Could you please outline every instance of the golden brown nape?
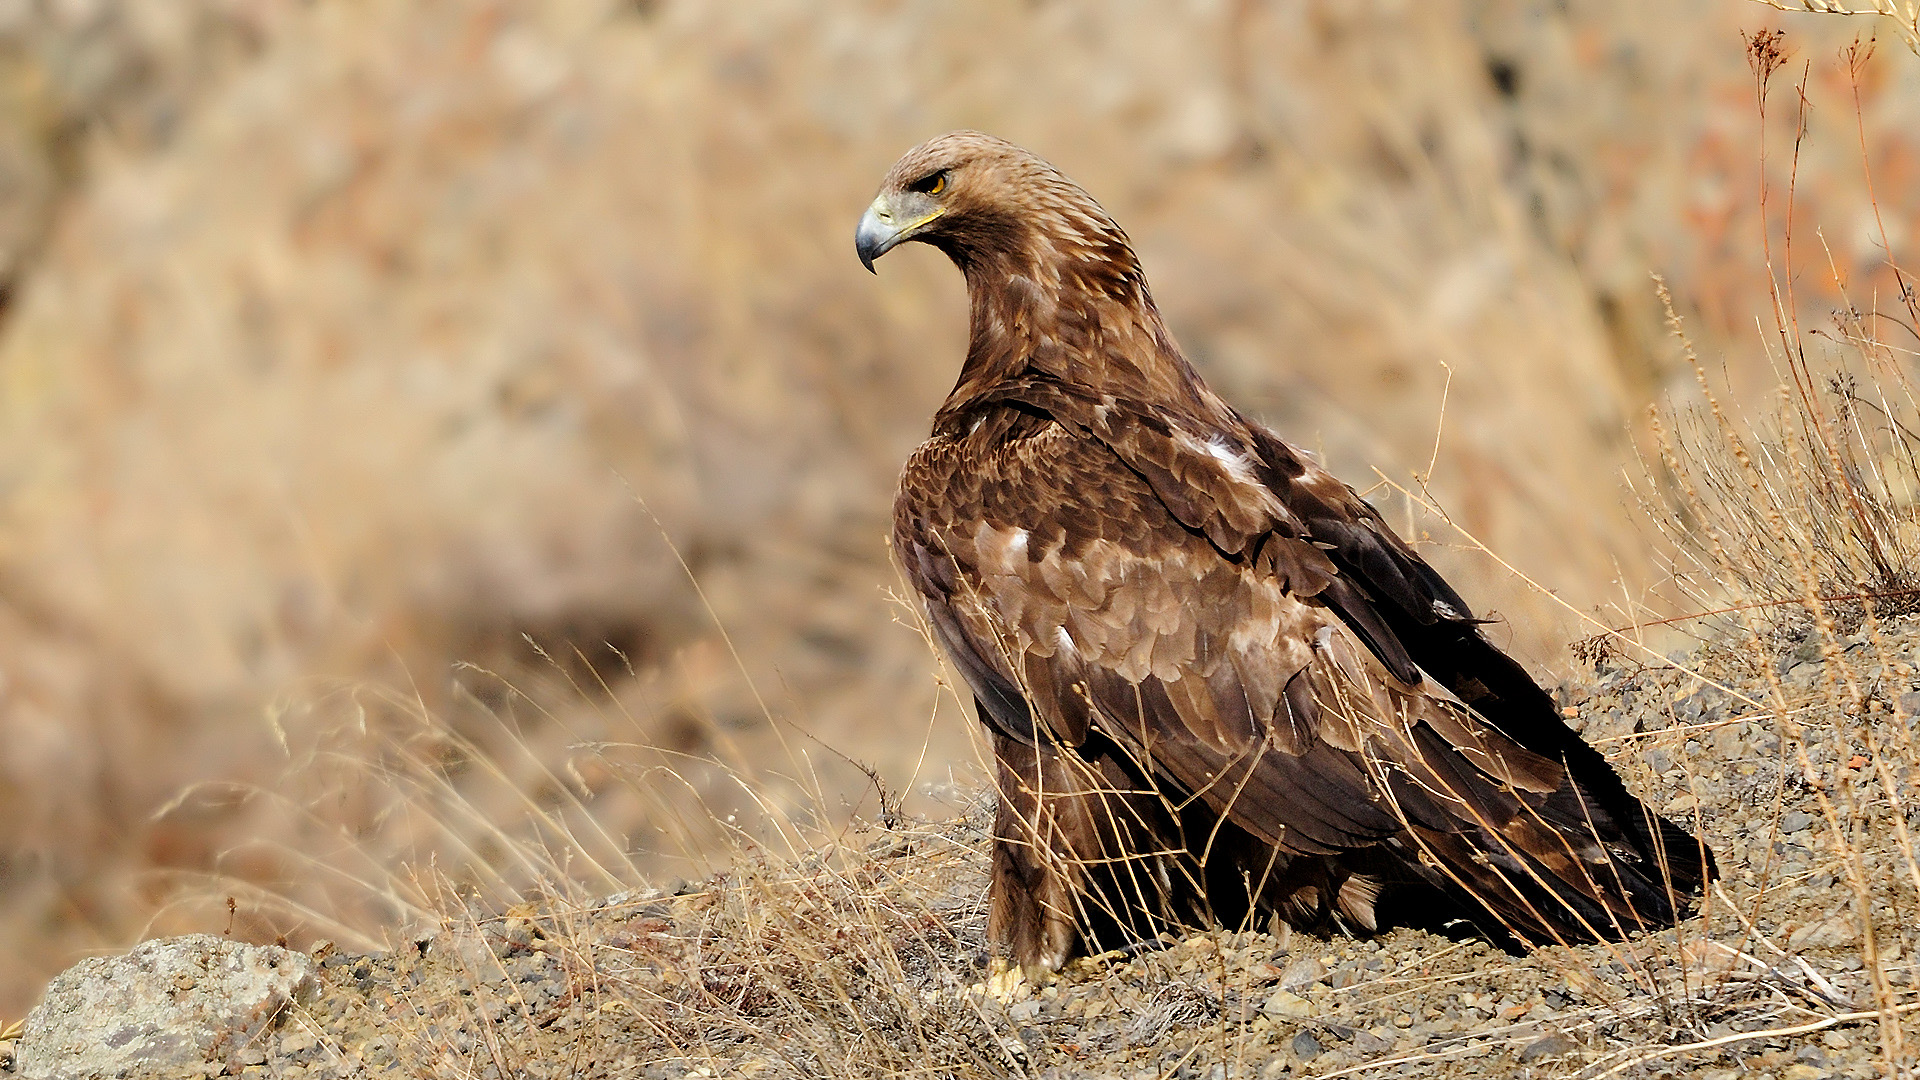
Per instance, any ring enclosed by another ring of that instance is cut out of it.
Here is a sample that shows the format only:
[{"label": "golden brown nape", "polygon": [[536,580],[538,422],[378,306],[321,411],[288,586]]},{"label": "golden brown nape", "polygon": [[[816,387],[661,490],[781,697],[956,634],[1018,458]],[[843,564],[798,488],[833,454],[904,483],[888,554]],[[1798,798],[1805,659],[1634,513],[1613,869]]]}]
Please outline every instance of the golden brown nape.
[{"label": "golden brown nape", "polygon": [[1081,947],[1150,937],[1165,928],[1281,918],[1294,925],[1374,930],[1383,888],[1437,892],[1505,944],[1590,941],[1673,924],[1716,871],[1707,847],[1630,796],[1609,764],[1562,723],[1548,695],[1483,636],[1466,603],[1351,489],[1207,389],[1168,335],[1125,234],[1085,192],[1036,156],[988,135],[959,131],[910,150],[890,171],[856,232],[864,265],[911,239],[943,249],[967,277],[971,338],[958,382],[901,475],[892,544],[944,651],[968,684],[995,748],[997,793],[988,932],[997,949],[1034,977],[1055,970]]}]

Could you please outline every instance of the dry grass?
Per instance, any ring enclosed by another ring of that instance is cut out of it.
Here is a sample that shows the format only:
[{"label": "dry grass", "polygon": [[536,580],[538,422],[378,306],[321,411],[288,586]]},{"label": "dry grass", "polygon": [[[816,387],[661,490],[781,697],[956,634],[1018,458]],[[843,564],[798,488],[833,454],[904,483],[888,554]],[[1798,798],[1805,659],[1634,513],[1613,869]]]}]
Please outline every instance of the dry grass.
[{"label": "dry grass", "polygon": [[1890,21],[1909,49],[1920,52],[1920,5],[1910,0],[1873,0],[1865,5],[1841,3],[1836,0],[1800,0],[1790,3],[1785,0],[1759,0],[1780,11],[1797,11],[1846,16],[1876,16]]},{"label": "dry grass", "polygon": [[[1897,256],[1876,201],[1872,220],[1885,261],[1854,282],[1834,262],[1818,232],[1819,251],[1843,298],[1827,328],[1803,327],[1794,262],[1809,242],[1794,233],[1794,182],[1809,120],[1810,63],[1794,73],[1791,154],[1784,190],[1774,186],[1764,151],[1760,160],[1762,201],[1785,200],[1784,231],[1765,242],[1774,325],[1760,340],[1781,383],[1762,417],[1748,420],[1718,394],[1676,314],[1669,320],[1697,379],[1702,404],[1652,426],[1664,470],[1654,481],[1675,494],[1671,510],[1651,514],[1671,543],[1673,582],[1714,624],[1722,662],[1761,675],[1765,693],[1742,698],[1752,717],[1768,720],[1781,748],[1781,785],[1811,796],[1824,822],[1825,866],[1851,902],[1841,914],[1871,987],[1868,1015],[1880,1026],[1882,1064],[1889,1076],[1912,1069],[1911,966],[1920,901],[1920,850],[1914,845],[1912,810],[1920,801],[1920,750],[1912,736],[1912,697],[1895,689],[1906,658],[1888,647],[1888,627],[1916,609],[1920,515],[1913,343],[1920,342],[1920,298]],[[1806,964],[1757,929],[1786,922],[1786,883],[1763,875],[1733,907],[1743,929],[1782,961]],[[1784,37],[1763,31],[1748,39],[1759,121],[1765,127],[1775,77],[1787,63]],[[1852,90],[1855,118],[1873,42],[1857,39],[1836,58]],[[1812,687],[1796,687],[1786,678],[1796,663],[1820,668]],[[1861,136],[1862,185],[1873,201],[1871,156]]]}]

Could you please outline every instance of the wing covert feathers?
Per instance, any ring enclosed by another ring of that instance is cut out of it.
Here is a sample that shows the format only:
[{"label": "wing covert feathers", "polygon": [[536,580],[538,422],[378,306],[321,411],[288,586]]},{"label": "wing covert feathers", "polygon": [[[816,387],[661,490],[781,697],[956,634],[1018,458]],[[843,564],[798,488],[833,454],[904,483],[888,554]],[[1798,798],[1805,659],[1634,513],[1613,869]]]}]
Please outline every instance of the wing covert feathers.
[{"label": "wing covert feathers", "polygon": [[[892,537],[897,559],[924,602],[932,632],[974,694],[1000,763],[990,935],[1030,970],[1057,968],[1081,937],[1150,935],[1161,927],[1270,912],[1302,924],[1336,920],[1370,930],[1382,884],[1424,883],[1483,913],[1486,927],[1524,943],[1608,939],[1674,922],[1715,870],[1706,847],[1630,795],[1609,765],[1561,722],[1548,694],[1483,636],[1466,603],[1350,488],[1208,391],[1165,333],[1124,237],[1090,198],[1041,163],[1022,175],[1046,197],[1021,211],[1022,188],[999,192],[994,230],[971,235],[959,210],[941,218],[935,238],[968,274],[974,336],[960,381],[903,472]],[[1038,160],[981,135],[970,137],[1023,166]],[[951,171],[957,190],[980,201],[989,187]]]}]

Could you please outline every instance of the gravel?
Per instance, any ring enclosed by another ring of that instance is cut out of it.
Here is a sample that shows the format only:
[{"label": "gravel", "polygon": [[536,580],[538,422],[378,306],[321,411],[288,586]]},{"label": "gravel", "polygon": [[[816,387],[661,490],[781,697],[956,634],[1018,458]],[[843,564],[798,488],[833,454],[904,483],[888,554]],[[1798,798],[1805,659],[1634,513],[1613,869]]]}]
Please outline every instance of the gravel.
[{"label": "gravel", "polygon": [[[1919,630],[1908,624],[1824,643],[1817,632],[1781,637],[1767,656],[1724,644],[1649,666],[1608,658],[1556,687],[1565,716],[1617,764],[1647,801],[1699,828],[1717,850],[1724,880],[1703,918],[1627,943],[1508,955],[1482,940],[1394,928],[1368,939],[1211,930],[1127,955],[1077,960],[1051,984],[1008,1002],[984,994],[985,803],[959,820],[860,832],[800,863],[749,857],[710,881],[583,902],[551,900],[499,914],[456,913],[434,932],[373,957],[317,948],[312,982],[272,1029],[201,1075],[317,1079],[367,1076],[574,1077],[826,1076],[900,1074],[1067,1077],[1490,1076],[1770,1076],[1780,1080],[1877,1076],[1888,1064],[1875,1004],[1914,1001],[1915,897],[1897,826],[1919,827],[1911,792]],[[1857,913],[1855,879],[1872,901],[1872,953]],[[1910,1068],[1920,1012],[1900,1013]]]}]

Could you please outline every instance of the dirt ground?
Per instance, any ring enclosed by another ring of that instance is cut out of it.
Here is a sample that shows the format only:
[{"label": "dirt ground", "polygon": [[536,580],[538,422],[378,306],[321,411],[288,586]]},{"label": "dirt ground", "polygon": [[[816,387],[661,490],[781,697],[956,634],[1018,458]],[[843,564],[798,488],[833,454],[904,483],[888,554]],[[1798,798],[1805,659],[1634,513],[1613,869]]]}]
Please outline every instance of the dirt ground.
[{"label": "dirt ground", "polygon": [[[1557,689],[1568,715],[1654,805],[1695,825],[1717,853],[1722,876],[1698,919],[1633,941],[1508,955],[1461,926],[1444,936],[1399,927],[1365,939],[1222,929],[1166,939],[1150,949],[1077,961],[1048,986],[997,998],[983,991],[986,802],[977,795],[951,819],[861,825],[798,859],[745,850],[730,873],[592,900],[553,897],[497,915],[447,919],[378,956],[319,946],[319,983],[266,1038],[207,1074],[249,1077],[784,1077],[922,1075],[1168,1078],[1305,1076],[1863,1078],[1914,1065],[1920,1042],[1914,892],[1901,882],[1915,856],[1897,840],[1898,825],[1920,826],[1920,806],[1889,804],[1871,778],[1876,753],[1904,771],[1920,698],[1920,621],[1820,642],[1817,630],[1790,637],[1765,671],[1738,640],[1652,664],[1609,657]],[[1872,686],[1859,708],[1833,708],[1833,684],[1857,675]],[[1890,1056],[1886,1039],[1897,1025],[1906,1049]],[[1789,712],[1759,708],[1778,688]],[[1812,780],[1841,811],[1828,818]]]}]

